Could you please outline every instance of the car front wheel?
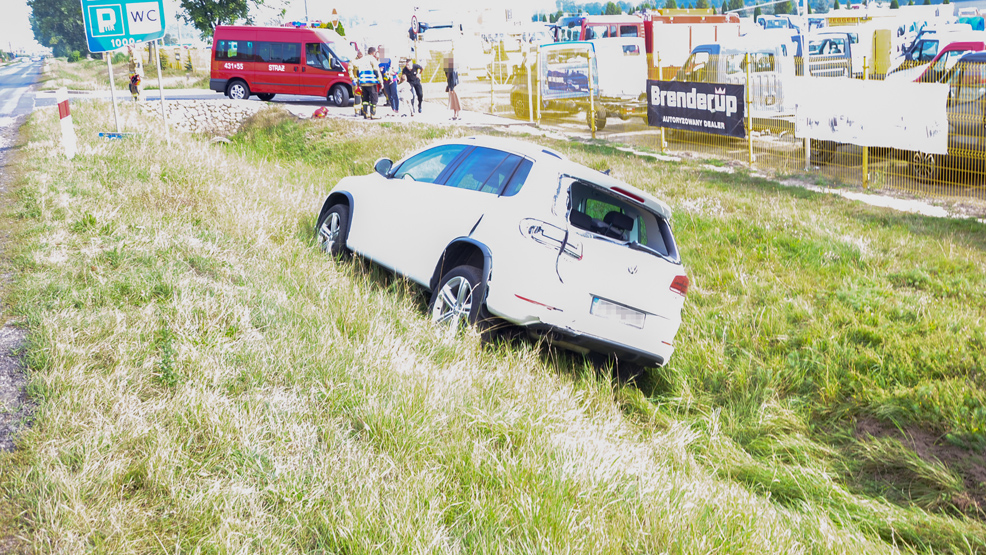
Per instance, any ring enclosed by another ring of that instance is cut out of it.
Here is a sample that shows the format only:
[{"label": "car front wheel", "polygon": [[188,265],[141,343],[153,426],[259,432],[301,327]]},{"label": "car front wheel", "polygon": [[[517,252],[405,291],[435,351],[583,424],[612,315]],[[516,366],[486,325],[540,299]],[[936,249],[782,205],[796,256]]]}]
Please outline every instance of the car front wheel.
[{"label": "car front wheel", "polygon": [[516,116],[521,119],[527,119],[530,114],[526,98],[520,95],[513,96],[513,98],[511,103]]},{"label": "car front wheel", "polygon": [[348,236],[349,216],[349,207],[341,204],[332,207],[321,217],[316,226],[317,239],[322,250],[333,257],[344,256],[348,253],[346,242]]},{"label": "car front wheel", "polygon": [[429,306],[432,321],[441,328],[447,330],[449,335],[453,335],[460,329],[469,325],[482,325],[486,319],[483,305],[485,296],[485,283],[481,277],[481,270],[475,267],[465,265],[454,268],[442,277],[438,286],[433,290]]},{"label": "car front wheel", "polygon": [[335,85],[331,91],[328,100],[338,107],[344,107],[348,105],[349,99],[349,93],[345,86],[341,85]]}]

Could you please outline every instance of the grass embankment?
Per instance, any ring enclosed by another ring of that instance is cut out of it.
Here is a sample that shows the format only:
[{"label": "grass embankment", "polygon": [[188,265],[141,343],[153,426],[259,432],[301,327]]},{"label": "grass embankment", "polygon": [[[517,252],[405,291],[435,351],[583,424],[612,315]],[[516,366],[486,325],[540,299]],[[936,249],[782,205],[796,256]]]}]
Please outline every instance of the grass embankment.
[{"label": "grass embankment", "polygon": [[[676,207],[675,229],[692,284],[672,363],[629,386],[615,384],[581,359],[524,341],[482,348],[474,334],[446,343],[426,323],[422,298],[408,284],[364,263],[328,261],[311,243],[314,218],[326,191],[342,176],[370,172],[372,162],[462,130],[343,121],[301,122],[267,110],[228,147],[193,138],[177,149],[153,134],[116,142],[95,142],[110,115],[109,107],[79,102],[73,109],[82,151],[72,164],[58,155],[56,112],[38,110],[26,128],[13,219],[19,231],[12,255],[20,271],[9,295],[10,311],[30,326],[31,393],[39,405],[17,453],[0,455],[0,488],[25,549],[56,552],[245,551],[536,553],[876,553],[885,552],[986,553],[986,530],[981,509],[983,444],[984,232],[982,224],[897,214],[746,177],[707,174],[686,165],[645,162],[605,148],[545,140],[545,144],[652,191]],[[892,433],[898,426],[916,438],[944,437],[946,445],[912,443]],[[382,221],[381,232],[413,242],[413,230],[389,230]]]},{"label": "grass embankment", "polygon": [[[39,86],[43,90],[55,90],[62,87],[72,90],[109,90],[110,86],[106,60],[85,59],[70,63],[64,58],[50,58],[46,61],[50,69],[42,79]],[[162,66],[162,79],[165,89],[209,88],[210,67],[196,67],[191,71]],[[129,95],[129,64],[124,62],[113,64],[114,84],[118,94]],[[144,65],[144,74],[142,85],[144,90],[158,90],[158,74],[156,65],[152,62]]]}]

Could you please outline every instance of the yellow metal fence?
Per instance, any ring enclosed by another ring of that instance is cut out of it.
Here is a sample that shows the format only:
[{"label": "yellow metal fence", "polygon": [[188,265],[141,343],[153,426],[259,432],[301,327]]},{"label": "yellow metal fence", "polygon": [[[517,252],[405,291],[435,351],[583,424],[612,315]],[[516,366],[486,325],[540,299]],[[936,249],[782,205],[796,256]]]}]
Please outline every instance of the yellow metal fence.
[{"label": "yellow metal fence", "polygon": [[[824,140],[808,140],[796,137],[793,110],[774,116],[755,110],[747,122],[747,138],[738,139],[705,133],[650,127],[640,111],[642,103],[646,109],[646,98],[606,102],[603,108],[610,116],[602,120],[597,115],[596,137],[669,154],[688,153],[692,158],[706,159],[713,164],[744,166],[778,178],[797,177],[822,185],[852,185],[874,190],[896,190],[923,197],[941,196],[986,199],[986,64],[958,64],[942,73],[938,80],[948,86],[947,128],[939,131],[948,134],[948,154],[934,154],[884,147],[870,147]],[[459,95],[467,109],[523,120],[529,120],[528,102],[537,102],[527,95],[526,67],[512,67],[508,79],[500,79],[493,73],[500,70],[491,65],[487,72],[473,70],[461,76]],[[542,103],[539,124],[565,128],[576,134],[591,135],[586,103]],[[822,91],[840,77],[817,77],[812,82]],[[532,74],[532,88],[536,88],[537,76]],[[838,101],[850,103],[856,99],[846,98]],[[749,87],[755,93],[764,93],[756,87]],[[913,106],[912,110],[924,110],[924,106]],[[749,106],[755,103],[752,93]]]}]

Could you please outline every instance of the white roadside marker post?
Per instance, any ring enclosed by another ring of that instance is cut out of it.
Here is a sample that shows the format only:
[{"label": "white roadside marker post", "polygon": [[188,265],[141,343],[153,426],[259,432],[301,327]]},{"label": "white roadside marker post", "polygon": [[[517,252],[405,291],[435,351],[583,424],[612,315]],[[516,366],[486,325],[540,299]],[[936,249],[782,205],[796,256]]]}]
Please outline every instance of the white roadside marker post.
[{"label": "white roadside marker post", "polygon": [[57,90],[56,94],[62,134],[62,141],[67,159],[73,159],[77,151],[77,141],[70,111],[67,88],[63,87]]}]

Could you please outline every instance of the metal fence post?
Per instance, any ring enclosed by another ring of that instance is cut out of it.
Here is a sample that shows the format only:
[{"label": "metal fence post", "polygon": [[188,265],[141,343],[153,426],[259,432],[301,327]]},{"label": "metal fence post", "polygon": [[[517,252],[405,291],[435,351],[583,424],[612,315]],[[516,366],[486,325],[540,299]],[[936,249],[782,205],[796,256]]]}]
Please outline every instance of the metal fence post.
[{"label": "metal fence post", "polygon": [[587,59],[588,88],[589,90],[589,115],[591,135],[594,140],[596,137],[596,112],[594,102],[593,74],[592,70],[593,51],[591,44],[586,53]]},{"label": "metal fence post", "polygon": [[[868,189],[869,182],[868,163],[868,146],[864,144],[862,153],[863,179],[863,184],[864,190]],[[863,80],[866,81],[868,77],[868,62],[866,56],[863,59]]]},{"label": "metal fence post", "polygon": [[[660,52],[655,52],[658,77],[659,81],[663,81],[663,72],[661,66]],[[660,135],[659,139],[660,143],[660,151],[662,154],[665,153],[665,129],[662,123],[660,130]]]},{"label": "metal fence post", "polygon": [[746,65],[746,99],[746,128],[748,143],[748,163],[751,170],[753,169],[753,150],[752,117],[752,92],[751,87],[750,64],[751,59],[749,53],[745,54]]}]

